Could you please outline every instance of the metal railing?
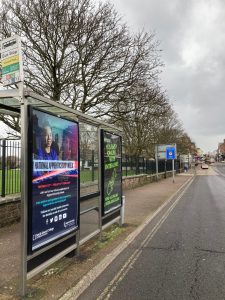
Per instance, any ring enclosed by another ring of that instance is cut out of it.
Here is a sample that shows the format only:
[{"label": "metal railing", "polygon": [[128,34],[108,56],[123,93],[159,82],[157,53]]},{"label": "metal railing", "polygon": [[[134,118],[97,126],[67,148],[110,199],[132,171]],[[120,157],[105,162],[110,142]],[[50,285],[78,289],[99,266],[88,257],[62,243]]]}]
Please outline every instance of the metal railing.
[{"label": "metal railing", "polygon": [[[20,165],[21,147],[20,140],[15,140],[1,139],[0,142],[0,196],[3,197],[7,195],[13,194],[20,193]],[[147,159],[143,157],[137,157],[133,156],[123,155],[122,160],[122,176],[129,176],[143,174],[147,174],[151,175],[156,173],[156,164],[155,160]],[[87,183],[98,181],[98,170],[99,166],[98,157],[98,153],[93,150],[89,150],[91,151],[86,151],[85,156],[81,152],[80,159],[80,183]],[[167,172],[172,170],[172,161],[159,160],[158,165],[158,173],[163,173],[164,171],[166,177]],[[178,171],[183,168],[183,164],[179,160],[175,160],[175,169],[178,173]]]},{"label": "metal railing", "polygon": [[[156,174],[156,161],[153,159],[147,159],[143,157],[139,157],[131,156],[124,155],[122,159],[122,168],[123,176],[129,176],[143,174]],[[158,172],[161,173],[165,172],[165,178],[167,172],[172,171],[172,161],[170,160],[167,161],[163,160],[159,160],[158,163]],[[175,160],[175,169],[178,173],[180,171],[179,170],[183,168],[183,164],[179,160]]]},{"label": "metal railing", "polygon": [[21,147],[20,140],[13,140],[4,139],[0,140],[0,179],[1,177],[0,184],[0,188],[1,196],[5,198],[6,195],[19,193],[21,189],[20,184],[20,165]]}]

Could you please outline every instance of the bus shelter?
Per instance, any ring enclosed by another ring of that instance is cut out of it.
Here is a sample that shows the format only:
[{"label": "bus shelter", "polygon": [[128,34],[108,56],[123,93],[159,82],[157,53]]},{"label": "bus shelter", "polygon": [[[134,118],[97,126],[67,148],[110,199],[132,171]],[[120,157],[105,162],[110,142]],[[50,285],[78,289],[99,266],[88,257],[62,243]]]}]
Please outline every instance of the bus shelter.
[{"label": "bus shelter", "polygon": [[[0,92],[0,113],[19,118],[21,127],[21,246],[21,294],[26,295],[26,281],[31,278],[59,259],[66,255],[79,251],[79,246],[94,236],[101,233],[101,230],[115,222],[121,222],[122,200],[122,147],[121,130],[114,126],[70,108],[64,105],[27,90],[8,89]],[[85,223],[85,219],[90,221]]]}]

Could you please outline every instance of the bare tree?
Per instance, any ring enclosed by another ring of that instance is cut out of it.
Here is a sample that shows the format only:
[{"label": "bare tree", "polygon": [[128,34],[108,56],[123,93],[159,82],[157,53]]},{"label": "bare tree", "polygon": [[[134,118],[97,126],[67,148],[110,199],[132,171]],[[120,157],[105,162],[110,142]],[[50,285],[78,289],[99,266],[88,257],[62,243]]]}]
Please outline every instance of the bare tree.
[{"label": "bare tree", "polygon": [[[20,34],[22,39],[24,54],[25,85],[34,91],[73,108],[97,117],[106,118],[120,126],[124,129],[126,151],[134,155],[152,155],[155,143],[163,143],[180,142],[185,135],[181,124],[170,105],[168,100],[158,83],[158,78],[162,65],[159,46],[154,34],[148,34],[143,31],[132,36],[110,2],[97,4],[92,0],[4,0],[1,13],[2,17],[1,36],[7,37],[13,34]],[[18,118],[0,115],[0,120],[4,121],[10,128],[19,131],[20,126]],[[85,138],[83,144],[87,146]]]},{"label": "bare tree", "polygon": [[156,127],[157,143],[176,143],[176,140],[180,138],[179,137],[183,135],[183,127],[182,123],[179,119],[178,116],[172,108],[171,105],[165,116],[159,120],[160,122],[159,126]]},{"label": "bare tree", "polygon": [[77,11],[81,11],[84,7],[86,1],[74,1],[67,0],[63,1],[57,0],[20,0],[12,1],[5,0],[3,5],[4,11],[4,20],[3,27],[4,35],[8,36],[12,34],[21,34],[24,54],[25,84],[37,93],[48,96],[57,101],[59,101],[63,90],[67,89],[72,77],[76,78],[75,70],[74,66],[78,64],[74,49],[72,45],[74,33],[77,30],[76,25]]},{"label": "bare tree", "polygon": [[[142,84],[134,90],[139,92],[136,95],[136,100],[132,102],[135,107],[136,108],[132,111],[128,115],[116,122],[123,128],[124,134],[124,141],[126,153],[130,155],[141,156],[139,155],[152,156],[152,152],[154,147],[155,141],[155,132],[156,123],[159,127],[158,120],[164,118],[165,115],[170,108],[168,102],[163,93],[161,93],[159,88],[150,89],[147,85]],[[131,96],[135,98],[135,93]],[[145,103],[143,106],[143,101]]]},{"label": "bare tree", "polygon": [[170,106],[170,110],[167,113],[167,114],[161,122],[161,126],[158,126],[157,133],[157,137],[158,143],[176,143],[177,147],[177,153],[180,154],[190,154],[188,153],[194,154],[196,151],[195,143],[192,141],[188,134],[184,131],[182,122],[179,120],[178,116]]},{"label": "bare tree", "polygon": [[15,33],[22,35],[24,54],[25,84],[34,91],[86,113],[99,117],[125,114],[126,110],[120,111],[123,105],[131,101],[127,96],[127,91],[135,85],[136,81],[144,78],[150,82],[157,80],[159,69],[162,64],[160,60],[158,45],[154,35],[142,32],[133,37],[123,23],[112,5],[108,3],[100,3],[94,6],[94,1],[88,0],[5,0],[3,6],[3,22],[2,33],[5,37]]},{"label": "bare tree", "polygon": [[196,153],[197,152],[195,143],[194,143],[186,132],[184,132],[182,136],[177,141],[177,145],[178,153],[181,154],[190,154],[195,155]]}]

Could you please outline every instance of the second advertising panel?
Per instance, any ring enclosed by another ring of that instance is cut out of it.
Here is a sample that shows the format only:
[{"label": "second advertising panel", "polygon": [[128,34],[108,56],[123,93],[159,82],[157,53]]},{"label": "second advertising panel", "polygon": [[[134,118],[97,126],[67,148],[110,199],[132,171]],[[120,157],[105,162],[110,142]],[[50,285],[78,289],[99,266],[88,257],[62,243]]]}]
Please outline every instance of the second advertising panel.
[{"label": "second advertising panel", "polygon": [[103,183],[102,189],[103,203],[102,211],[104,215],[120,207],[122,203],[122,164],[121,166],[122,160],[122,151],[121,149],[122,145],[120,136],[106,131],[102,130],[102,185]]}]

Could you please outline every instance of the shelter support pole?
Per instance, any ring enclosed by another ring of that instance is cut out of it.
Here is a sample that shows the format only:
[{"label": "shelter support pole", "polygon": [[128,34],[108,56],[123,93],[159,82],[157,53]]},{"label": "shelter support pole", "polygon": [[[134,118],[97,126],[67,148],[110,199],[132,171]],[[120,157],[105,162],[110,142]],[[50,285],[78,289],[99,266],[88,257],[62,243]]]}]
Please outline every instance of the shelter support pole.
[{"label": "shelter support pole", "polygon": [[21,262],[20,291],[22,296],[25,296],[26,292],[27,278],[27,228],[28,224],[27,215],[28,207],[27,209],[28,201],[28,176],[27,172],[28,168],[28,161],[27,157],[28,149],[28,109],[26,101],[23,100],[21,103]]},{"label": "shelter support pole", "polygon": [[122,226],[125,222],[125,196],[122,196],[122,202],[121,213],[120,226]]},{"label": "shelter support pole", "polygon": [[103,202],[102,196],[103,198],[102,191],[102,183],[103,185],[102,178],[102,155],[105,155],[102,152],[102,147],[101,143],[102,143],[101,131],[101,127],[99,127],[98,130],[99,148],[98,158],[99,160],[99,171],[98,169],[99,174],[98,179],[99,177],[99,189],[100,193],[99,198],[99,207],[98,211],[99,219],[99,228],[100,232],[99,237],[101,241],[102,238],[102,200]]},{"label": "shelter support pole", "polygon": [[155,151],[155,155],[156,169],[156,179],[158,182],[158,148],[156,145]]},{"label": "shelter support pole", "polygon": [[6,192],[5,188],[6,184],[6,179],[5,181],[6,177],[6,141],[7,140],[3,139],[2,144],[2,184],[1,197],[5,197]]},{"label": "shelter support pole", "polygon": [[174,176],[175,171],[174,168],[175,170],[174,165],[174,158],[172,161],[172,167],[173,179],[173,183],[175,183],[175,174]]}]

